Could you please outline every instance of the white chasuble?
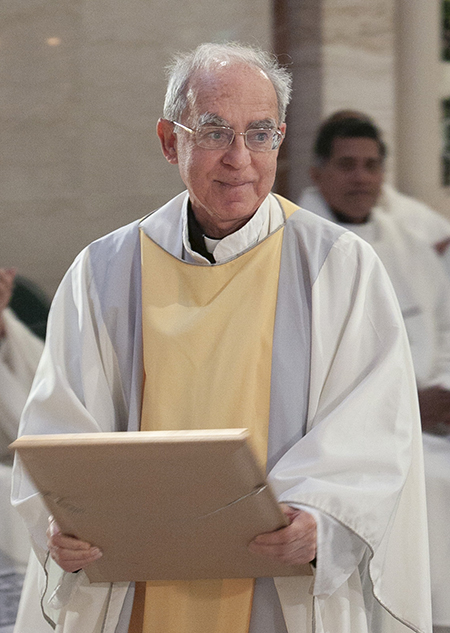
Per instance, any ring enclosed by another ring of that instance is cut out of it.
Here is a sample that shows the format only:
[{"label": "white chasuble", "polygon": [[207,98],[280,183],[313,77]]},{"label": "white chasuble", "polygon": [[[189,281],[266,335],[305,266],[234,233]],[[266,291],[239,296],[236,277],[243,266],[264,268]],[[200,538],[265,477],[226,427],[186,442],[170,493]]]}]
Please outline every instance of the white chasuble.
[{"label": "white chasuble", "polygon": [[[23,416],[20,434],[136,431],[140,425],[143,377],[140,226],[165,265],[150,262],[153,286],[168,286],[178,302],[151,304],[150,317],[163,316],[158,334],[181,346],[165,356],[156,343],[146,361],[146,387],[159,380],[165,392],[143,404],[153,424],[183,418],[183,428],[225,425],[227,415],[234,427],[251,426],[263,410],[267,389],[251,391],[269,369],[264,348],[271,337],[261,338],[257,354],[252,336],[271,309],[265,291],[276,275],[277,299],[272,348],[267,356],[271,361],[270,408],[267,467],[269,480],[280,502],[311,509],[318,521],[318,557],[313,589],[299,588],[298,578],[276,580],[285,626],[289,633],[343,633],[406,633],[431,631],[425,504],[416,390],[404,328],[386,273],[372,249],[355,235],[302,210],[286,213],[285,203],[269,195],[271,214],[282,206],[287,217],[277,236],[275,222],[269,226],[270,236],[234,259],[211,266],[179,261],[190,257],[183,240],[183,213],[189,195],[185,191],[143,220],[130,224],[91,244],[78,256],[54,298],[44,358]],[[128,633],[134,588],[125,583],[90,583],[85,573],[62,575],[61,584],[44,595],[45,572],[37,561],[29,576],[16,627],[17,633],[52,633],[40,610],[54,609],[57,633],[93,633],[100,617],[104,633]],[[19,461],[15,467],[13,501],[26,520],[38,554],[45,557],[47,513]],[[250,624],[252,632],[281,633],[279,606],[272,580],[256,579]],[[244,293],[234,297],[219,330],[215,318],[204,322],[198,346],[189,356],[190,325],[220,301],[220,294],[245,275]],[[230,277],[210,297],[196,294],[206,280],[230,268]],[[192,622],[196,603],[187,590],[172,612],[183,611],[182,622]],[[226,613],[226,601],[214,602],[204,590],[198,603],[215,606],[215,613]],[[166,626],[163,611],[158,633],[184,632],[174,619]],[[207,363],[210,370],[203,392],[194,376]],[[281,263],[270,250],[282,234]],[[190,287],[187,270],[201,278],[202,284]],[[239,269],[246,257],[255,274]],[[246,607],[234,605],[231,609],[245,618]],[[233,328],[241,312],[240,302],[245,302],[245,317]],[[202,307],[187,302],[188,289]],[[226,624],[228,633],[239,631],[234,622]],[[173,263],[183,277],[169,274]],[[246,592],[238,588],[234,593],[246,600]],[[201,622],[195,633],[206,631]],[[257,263],[258,251],[265,253]],[[178,363],[171,357],[177,350]]]}]

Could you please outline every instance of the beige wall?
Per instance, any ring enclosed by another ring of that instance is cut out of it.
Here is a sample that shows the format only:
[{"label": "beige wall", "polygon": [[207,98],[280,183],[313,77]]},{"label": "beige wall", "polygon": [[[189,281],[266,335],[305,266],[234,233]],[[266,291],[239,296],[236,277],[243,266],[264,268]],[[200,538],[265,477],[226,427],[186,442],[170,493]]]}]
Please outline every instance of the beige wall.
[{"label": "beige wall", "polygon": [[96,0],[3,0],[0,4],[0,223],[0,266],[16,266],[21,273],[32,278],[51,294],[74,257],[91,240],[150,211],[183,188],[176,171],[163,160],[155,134],[155,126],[162,109],[165,81],[163,68],[174,52],[189,50],[203,41],[236,39],[269,48],[271,41],[271,4],[269,0],[229,0],[212,4],[210,0]]},{"label": "beige wall", "polygon": [[[382,129],[393,157],[395,153],[395,94],[394,13],[393,9],[395,0],[325,0],[323,7],[323,115],[327,116],[336,110],[352,108],[365,112],[374,118]],[[389,172],[393,173],[395,162],[392,158],[389,164]]]}]

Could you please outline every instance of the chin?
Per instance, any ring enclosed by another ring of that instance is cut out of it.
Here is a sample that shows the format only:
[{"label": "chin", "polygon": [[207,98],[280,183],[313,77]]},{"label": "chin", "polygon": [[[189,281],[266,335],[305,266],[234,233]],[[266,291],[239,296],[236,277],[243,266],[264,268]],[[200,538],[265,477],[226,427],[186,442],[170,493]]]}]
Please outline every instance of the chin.
[{"label": "chin", "polygon": [[219,205],[214,215],[223,219],[231,219],[248,218],[252,216],[259,206],[259,201],[255,200],[251,201],[235,200],[231,200],[224,204]]}]

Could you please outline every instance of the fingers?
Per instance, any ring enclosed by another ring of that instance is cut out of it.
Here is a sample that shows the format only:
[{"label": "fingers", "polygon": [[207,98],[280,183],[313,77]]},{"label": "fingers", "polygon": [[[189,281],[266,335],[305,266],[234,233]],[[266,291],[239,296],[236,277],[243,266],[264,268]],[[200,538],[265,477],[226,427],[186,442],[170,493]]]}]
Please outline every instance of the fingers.
[{"label": "fingers", "polygon": [[14,279],[16,273],[16,269],[14,268],[0,268],[0,280],[3,281],[3,280],[8,283],[11,284]]},{"label": "fingers", "polygon": [[450,427],[450,391],[438,386],[434,386],[418,391],[421,416],[422,428],[428,432],[436,434],[448,434]]},{"label": "fingers", "polygon": [[450,238],[447,238],[433,245],[435,249],[439,255],[443,255],[447,250],[450,245]]},{"label": "fingers", "polygon": [[73,572],[83,568],[89,564],[100,558],[102,554],[99,548],[95,547],[88,543],[71,536],[62,533],[58,525],[53,517],[49,517],[49,526],[47,530],[47,542],[51,557],[64,571]]},{"label": "fingers", "polygon": [[267,556],[285,564],[293,565],[306,564],[312,561],[316,557],[317,539],[317,532],[316,523],[312,515],[304,511],[290,508],[285,513],[291,520],[291,524],[285,528],[257,536],[249,545],[249,550],[256,554]]},{"label": "fingers", "polygon": [[0,268],[0,310],[3,310],[8,304],[10,300],[12,293],[14,278],[16,273],[15,269],[11,268],[10,269]]}]

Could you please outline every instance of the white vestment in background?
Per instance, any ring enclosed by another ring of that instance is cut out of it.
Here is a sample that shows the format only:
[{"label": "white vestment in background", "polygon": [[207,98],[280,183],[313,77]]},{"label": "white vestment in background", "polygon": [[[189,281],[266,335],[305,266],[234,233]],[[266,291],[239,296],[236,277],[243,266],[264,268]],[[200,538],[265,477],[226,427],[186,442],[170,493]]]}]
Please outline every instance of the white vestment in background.
[{"label": "white vestment in background", "polygon": [[[423,388],[438,385],[450,390],[450,284],[439,257],[417,234],[425,231],[416,223],[421,215],[413,212],[410,221],[411,228],[415,227],[415,234],[407,228],[407,209],[402,207],[400,214],[405,221],[400,224],[392,213],[379,208],[373,210],[369,221],[363,224],[339,224],[353,231],[372,245],[385,266],[397,294],[408,334],[418,387]],[[450,627],[450,436],[441,437],[423,433],[429,525],[433,613],[433,624]],[[304,201],[308,209],[327,219],[334,220],[334,216],[322,196],[316,191],[309,189]],[[439,230],[438,223],[430,228],[428,236],[431,244],[437,241]],[[441,227],[445,229],[445,221],[443,217]]]},{"label": "white vestment in background", "polygon": [[387,183],[384,183],[381,196],[378,205],[380,207],[392,215],[392,217],[415,236],[433,246],[438,243],[450,238],[450,221],[442,215],[424,203],[410,196],[403,194]]},{"label": "white vestment in background", "polygon": [[[384,182],[377,207],[387,211],[399,226],[428,244],[434,249],[436,245],[450,240],[450,221],[445,217],[424,203],[395,189],[392,185]],[[298,205],[306,209],[313,210],[318,204],[319,195],[316,187],[311,186],[306,188],[300,197]],[[448,275],[450,276],[450,246],[447,246],[440,256]]]}]

